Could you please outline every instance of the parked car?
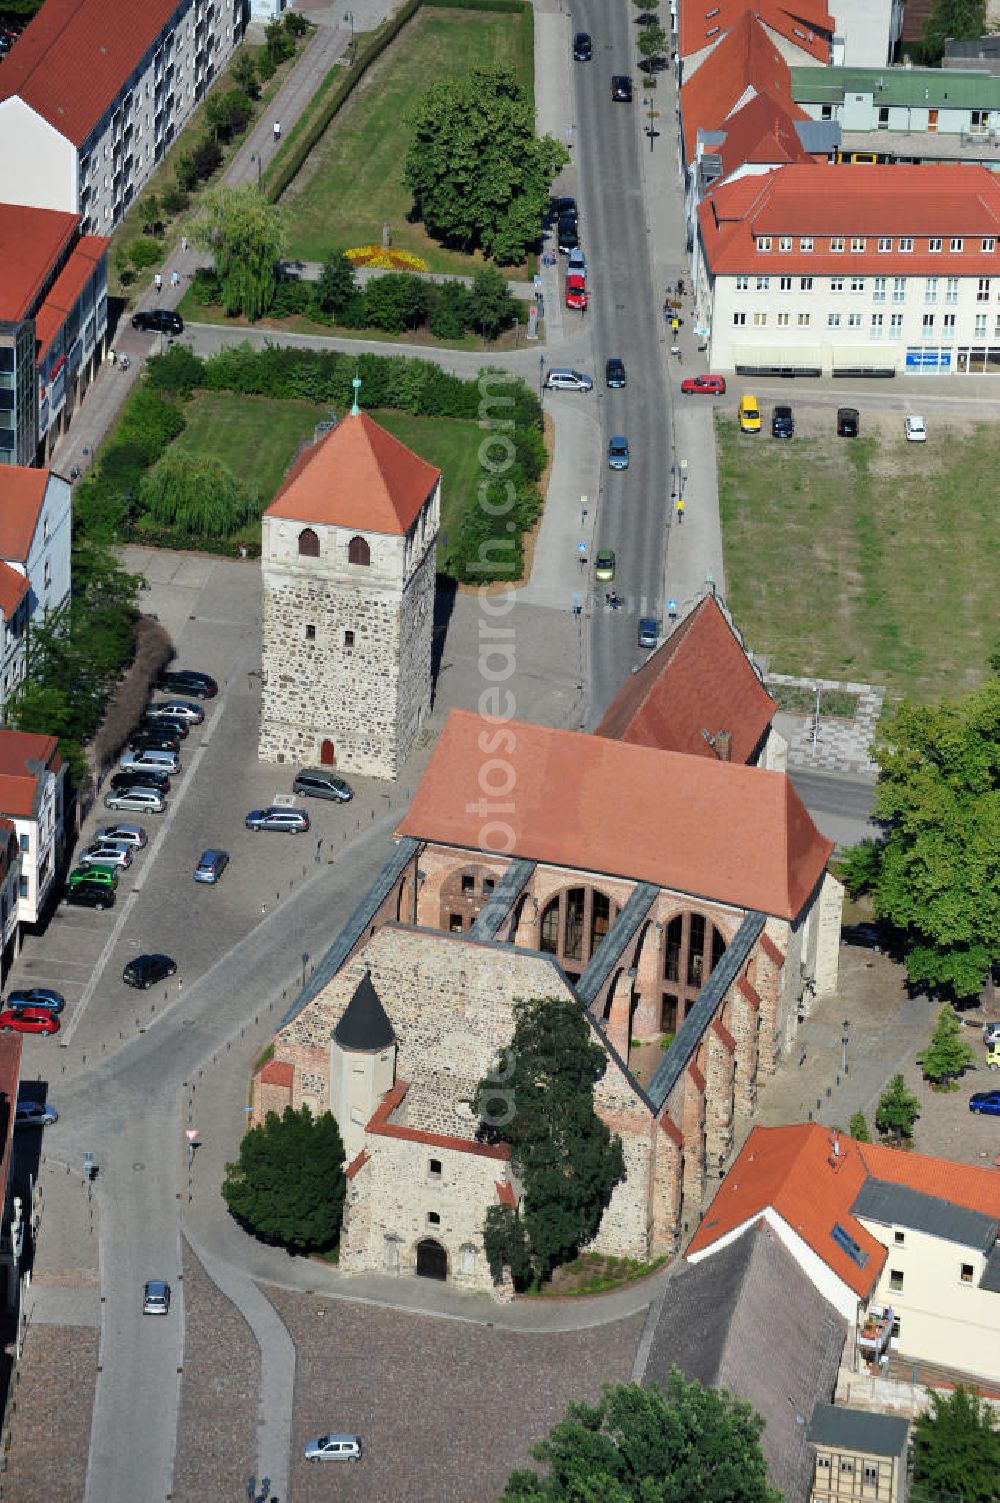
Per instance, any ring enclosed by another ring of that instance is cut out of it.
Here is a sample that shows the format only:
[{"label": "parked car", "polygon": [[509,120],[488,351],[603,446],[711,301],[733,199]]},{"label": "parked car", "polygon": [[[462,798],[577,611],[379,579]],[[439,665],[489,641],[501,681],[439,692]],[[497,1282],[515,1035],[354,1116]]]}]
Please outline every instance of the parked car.
[{"label": "parked car", "polygon": [[114,890],[118,884],[118,871],[109,866],[89,864],[77,866],[67,876],[67,888],[71,890],[81,884],[97,885]]},{"label": "parked car", "polygon": [[[164,729],[153,729],[151,725],[149,729],[138,729],[130,739],[128,746],[129,751],[152,749],[169,751],[179,753],[181,737],[175,733]],[[161,727],[167,723],[161,721],[156,724]]]},{"label": "parked car", "polygon": [[606,384],[609,389],[623,389],[627,383],[626,371],[623,361],[616,357],[610,357],[606,363]]},{"label": "parked car", "polygon": [[608,453],[608,465],[613,470],[626,470],[629,465],[629,449],[627,437],[620,435],[615,435],[609,440]]},{"label": "parked car", "polygon": [[170,779],[167,773],[151,768],[143,767],[119,771],[111,776],[110,783],[111,790],[116,793],[142,787],[153,790],[164,796],[170,792]]},{"label": "parked car", "polygon": [[922,416],[916,415],[906,415],[904,426],[906,440],[910,442],[925,442],[927,436],[925,422]]},{"label": "parked car", "polygon": [[58,1013],[64,1010],[65,1000],[61,993],[51,988],[43,987],[37,987],[26,989],[16,989],[9,992],[5,1001],[8,1007],[21,1007],[25,1006],[40,1007]]},{"label": "parked car", "polygon": [[304,1449],[305,1460],[314,1461],[356,1461],[361,1459],[362,1453],[361,1440],[354,1434],[329,1434],[307,1442]]},{"label": "parked car", "polygon": [[170,1285],[164,1281],[158,1280],[150,1280],[145,1283],[143,1297],[143,1315],[165,1315],[169,1313],[171,1294]]},{"label": "parked car", "polygon": [[761,429],[761,419],[759,403],[755,396],[748,394],[743,394],[740,399],[738,409],[738,420],[741,431],[745,433],[759,433]]},{"label": "parked car", "polygon": [[713,374],[704,374],[684,379],[681,383],[681,394],[697,394],[724,395],[726,391],[726,382],[724,376]]},{"label": "parked car", "polygon": [[116,900],[116,894],[113,888],[95,881],[84,881],[70,887],[64,897],[64,902],[71,906],[89,907],[98,911],[114,907]]},{"label": "parked car", "polygon": [[132,863],[133,846],[124,842],[96,841],[81,852],[78,858],[79,864],[84,867],[99,865],[127,869]]},{"label": "parked car", "polygon": [[659,623],[656,618],[640,617],[638,625],[638,647],[646,649],[653,649],[658,645],[659,637]]},{"label": "parked car", "polygon": [[159,733],[181,741],[187,738],[190,733],[190,726],[188,721],[165,715],[152,715],[147,712],[137,728],[137,733],[141,735],[149,733]]},{"label": "parked car", "polygon": [[183,333],[184,326],[182,317],[173,310],[162,308],[139,310],[132,317],[131,321],[133,329],[149,332],[165,334],[171,336],[177,336]]},{"label": "parked car", "polygon": [[836,431],[838,436],[853,438],[859,436],[859,413],[857,409],[849,407],[843,407],[837,409],[837,416]]},{"label": "parked car", "polygon": [[569,274],[566,280],[565,301],[567,308],[585,311],[588,304],[588,297],[585,277],[577,274]]},{"label": "parked car", "polygon": [[177,752],[160,748],[138,747],[127,750],[121,757],[119,763],[120,768],[126,771],[133,771],[150,769],[160,771],[168,775],[177,775],[182,768]]},{"label": "parked car", "polygon": [[95,832],[95,840],[102,841],[110,841],[120,844],[126,844],[132,846],[134,850],[143,849],[147,843],[147,837],[145,829],[139,824],[121,822],[99,827]]},{"label": "parked car", "polygon": [[307,768],[298,773],[293,780],[293,792],[299,795],[313,796],[339,802],[349,802],[353,797],[353,791],[348,783],[338,775],[325,769],[313,769]]},{"label": "parked car", "polygon": [[165,718],[186,722],[190,725],[198,725],[204,721],[205,713],[201,706],[182,699],[170,699],[165,701],[154,703],[147,707],[146,719],[161,719]]},{"label": "parked car", "polygon": [[[974,1113],[1000,1116],[1000,1090],[992,1090],[992,1091],[976,1093],[971,1096],[969,1102],[969,1110]],[[2,1024],[2,1014],[0,1014],[0,1024]]]},{"label": "parked car", "polygon": [[124,788],[111,790],[104,797],[104,806],[110,810],[143,813],[163,813],[167,806],[167,799],[155,789],[132,784]]},{"label": "parked car", "polygon": [[212,676],[197,670],[183,669],[168,669],[160,675],[159,688],[166,690],[203,699],[214,698],[218,692],[218,683]]},{"label": "parked car", "polygon": [[586,258],[581,247],[578,246],[569,252],[567,258],[567,272],[586,276],[587,268]]},{"label": "parked car", "polygon": [[202,853],[194,870],[194,879],[200,883],[214,884],[219,881],[229,863],[229,856],[226,851],[219,849],[208,849]]},{"label": "parked car", "polygon": [[593,53],[592,40],[589,34],[585,32],[579,32],[574,35],[573,50],[573,61],[588,61],[592,60]]},{"label": "parked car", "polygon": [[58,1113],[55,1108],[47,1104],[31,1100],[18,1100],[15,1109],[15,1125],[40,1126],[51,1125],[58,1121]]},{"label": "parked car", "polygon": [[791,439],[794,434],[794,420],[792,407],[788,405],[777,405],[773,410],[771,427],[772,437],[779,439]]},{"label": "parked car", "polygon": [[616,557],[614,551],[605,549],[597,553],[595,561],[595,579],[604,582],[611,581],[615,578]]},{"label": "parked car", "polygon": [[578,208],[575,198],[571,196],[562,196],[552,199],[552,214],[557,221],[564,218],[571,219],[575,225],[578,220]]},{"label": "parked car", "polygon": [[546,388],[557,390],[573,390],[587,392],[592,390],[593,382],[591,378],[583,373],[567,368],[552,368],[547,373],[545,383]]},{"label": "parked car", "polygon": [[308,814],[300,810],[273,806],[263,809],[250,810],[245,820],[246,828],[253,831],[278,831],[290,833],[299,833],[308,831],[311,825]]},{"label": "parked car", "polygon": [[579,245],[578,225],[575,218],[561,218],[558,223],[557,230],[557,244],[560,254],[567,254]]},{"label": "parked car", "polygon": [[613,75],[611,82],[612,99],[616,102],[631,102],[633,96],[632,79],[626,75]]},{"label": "parked car", "polygon": [[157,953],[138,955],[126,964],[122,973],[125,984],[140,989],[147,989],[154,984],[175,974],[177,970],[176,962],[169,956]]},{"label": "parked car", "polygon": [[55,1034],[59,1029],[59,1019],[52,1011],[31,1006],[30,1008],[4,1008],[0,1013],[0,1030],[36,1034]]},{"label": "parked car", "polygon": [[881,953],[888,948],[888,935],[880,924],[869,922],[859,922],[842,928],[841,936],[844,943]]},{"label": "parked car", "polygon": [[982,1035],[984,1044],[988,1045],[1000,1044],[1000,1022],[989,1022],[983,1025]]}]

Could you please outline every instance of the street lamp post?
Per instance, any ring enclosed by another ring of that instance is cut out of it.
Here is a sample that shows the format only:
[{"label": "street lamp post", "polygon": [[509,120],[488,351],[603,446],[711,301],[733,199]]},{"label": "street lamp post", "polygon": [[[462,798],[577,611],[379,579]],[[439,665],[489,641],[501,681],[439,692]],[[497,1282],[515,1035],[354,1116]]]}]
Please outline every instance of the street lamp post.
[{"label": "street lamp post", "polygon": [[849,1038],[849,1019],[843,1020],[842,1045],[842,1069],[845,1076],[848,1072],[847,1053]]},{"label": "street lamp post", "polygon": [[544,355],[540,355],[539,360],[539,400],[542,400],[544,385],[544,379],[545,359]]}]

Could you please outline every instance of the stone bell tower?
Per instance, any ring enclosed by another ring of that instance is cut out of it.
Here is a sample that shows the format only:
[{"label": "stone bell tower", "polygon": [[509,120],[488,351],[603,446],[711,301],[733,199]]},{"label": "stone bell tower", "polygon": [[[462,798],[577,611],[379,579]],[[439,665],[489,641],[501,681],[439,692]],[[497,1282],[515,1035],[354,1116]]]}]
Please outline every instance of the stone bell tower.
[{"label": "stone bell tower", "polygon": [[296,459],[263,518],[262,555],[263,613],[263,680],[259,757],[267,761],[329,766],[387,779],[396,777],[429,710],[436,545],[440,516],[440,473],[358,409],[356,380],[352,412]]}]

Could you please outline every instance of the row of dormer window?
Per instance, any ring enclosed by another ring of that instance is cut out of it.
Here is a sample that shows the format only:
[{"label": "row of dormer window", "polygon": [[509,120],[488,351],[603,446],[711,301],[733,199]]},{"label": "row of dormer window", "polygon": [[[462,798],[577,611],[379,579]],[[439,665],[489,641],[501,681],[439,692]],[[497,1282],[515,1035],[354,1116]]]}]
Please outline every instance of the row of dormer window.
[{"label": "row of dormer window", "polygon": [[[796,249],[801,253],[812,253],[816,247],[816,238],[811,236],[784,236],[756,235],[755,240],[756,251],[768,253],[775,249],[780,253],[789,253]],[[851,253],[866,253],[870,242],[868,237],[860,236],[850,237],[832,236],[820,238],[819,249],[832,253],[844,253],[848,246]],[[915,239],[910,236],[873,238],[872,242],[879,253],[914,253]],[[928,237],[925,250],[929,253],[943,253],[945,241],[944,237]],[[988,236],[978,240],[981,253],[993,253],[996,248],[996,237]],[[948,248],[951,253],[963,253],[966,241],[964,237],[949,237]],[[920,236],[920,248],[924,250],[925,240]],[[970,247],[976,243],[970,240]]]}]

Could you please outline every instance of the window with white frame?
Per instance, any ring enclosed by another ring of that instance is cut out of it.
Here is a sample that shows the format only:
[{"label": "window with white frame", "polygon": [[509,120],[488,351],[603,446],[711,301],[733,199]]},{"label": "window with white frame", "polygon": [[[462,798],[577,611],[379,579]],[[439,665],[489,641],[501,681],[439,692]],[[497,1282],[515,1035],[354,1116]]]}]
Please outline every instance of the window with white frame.
[{"label": "window with white frame", "polygon": [[828,327],[833,328],[839,327],[841,323],[841,314],[834,312],[828,313],[827,323]]},{"label": "window with white frame", "polygon": [[881,337],[883,331],[884,317],[883,313],[876,313],[871,316],[870,333],[872,338],[877,338]]},{"label": "window with white frame", "polygon": [[890,317],[890,329],[892,333],[897,334],[901,333],[903,324],[903,315],[898,313],[893,313]]},{"label": "window with white frame", "polygon": [[983,253],[994,253],[996,246],[996,241],[995,237],[986,237],[982,240],[981,247]]},{"label": "window with white frame", "polygon": [[929,338],[933,336],[935,323],[935,315],[932,313],[925,313],[922,317],[922,338]]},{"label": "window with white frame", "polygon": [[893,297],[892,299],[894,303],[901,303],[905,301],[906,282],[906,278],[896,276],[893,280]]},{"label": "window with white frame", "polygon": [[738,275],[735,279],[735,287],[736,291],[741,292],[748,290],[749,286],[749,277],[745,275]]},{"label": "window with white frame", "polygon": [[943,241],[941,237],[930,237],[928,241],[928,252],[933,254],[942,252],[943,246]]},{"label": "window with white frame", "polygon": [[843,237],[831,237],[830,242],[830,253],[842,253],[844,249],[844,241]]},{"label": "window with white frame", "polygon": [[779,290],[782,292],[790,292],[792,289],[792,278],[789,276],[782,276],[779,280]]},{"label": "window with white frame", "polygon": [[995,319],[994,337],[1000,337],[1000,313],[997,313]]},{"label": "window with white frame", "polygon": [[898,248],[901,253],[912,253],[913,249],[913,237],[904,236],[899,238]]},{"label": "window with white frame", "polygon": [[932,303],[936,302],[938,295],[938,277],[928,277],[925,282],[925,286],[924,299],[925,303]]},{"label": "window with white frame", "polygon": [[758,236],[756,239],[756,249],[761,252],[770,252],[772,241],[770,236]]},{"label": "window with white frame", "polygon": [[852,253],[863,253],[866,248],[866,239],[863,237],[852,237],[851,246]]},{"label": "window with white frame", "polygon": [[864,292],[865,282],[864,276],[853,276],[851,279],[851,291],[855,293]]},{"label": "window with white frame", "polygon": [[756,279],[756,291],[768,291],[770,279],[769,276],[758,276]]},{"label": "window with white frame", "polygon": [[811,323],[811,314],[800,312],[797,316],[797,326],[801,328],[804,327],[809,327]]},{"label": "window with white frame", "polygon": [[862,323],[862,314],[859,312],[851,312],[848,317],[848,327],[855,328],[861,327]]},{"label": "window with white frame", "polygon": [[883,276],[874,277],[873,286],[873,301],[877,303],[884,303],[886,299],[887,278]]},{"label": "window with white frame", "polygon": [[990,278],[979,278],[977,290],[977,302],[988,302],[990,297]]},{"label": "window with white frame", "polygon": [[949,247],[951,252],[956,253],[961,253],[964,248],[964,240],[960,237],[951,237]]},{"label": "window with white frame", "polygon": [[737,327],[742,327],[746,325],[747,317],[745,312],[738,311],[733,313],[733,325]]},{"label": "window with white frame", "polygon": [[804,253],[813,253],[813,237],[800,237],[800,251]]},{"label": "window with white frame", "polygon": [[891,252],[893,244],[892,237],[879,237],[877,249],[879,253]]},{"label": "window with white frame", "polygon": [[953,312],[946,312],[942,318],[942,325],[945,333],[953,334],[955,330],[957,315]]},{"label": "window with white frame", "polygon": [[790,317],[789,312],[779,312],[776,316],[776,322],[778,327],[789,327]]},{"label": "window with white frame", "polygon": [[844,277],[831,277],[830,282],[830,289],[831,293],[838,294],[842,293],[844,288]]},{"label": "window with white frame", "polygon": [[778,246],[779,252],[791,252],[793,245],[793,240],[791,236],[783,236],[779,238]]},{"label": "window with white frame", "polygon": [[800,291],[811,291],[813,288],[813,280],[812,276],[800,276],[799,283]]},{"label": "window with white frame", "polygon": [[985,338],[987,330],[987,314],[982,313],[975,316],[975,328],[974,332],[976,338]]},{"label": "window with white frame", "polygon": [[952,304],[957,303],[959,295],[959,278],[955,277],[949,277],[946,282],[946,291],[945,298],[946,302]]},{"label": "window with white frame", "polygon": [[767,312],[754,311],[752,321],[754,327],[762,327],[766,326],[767,320]]}]

